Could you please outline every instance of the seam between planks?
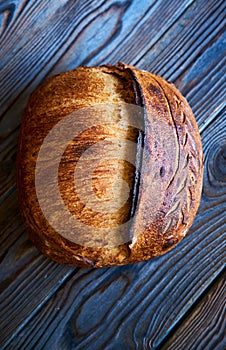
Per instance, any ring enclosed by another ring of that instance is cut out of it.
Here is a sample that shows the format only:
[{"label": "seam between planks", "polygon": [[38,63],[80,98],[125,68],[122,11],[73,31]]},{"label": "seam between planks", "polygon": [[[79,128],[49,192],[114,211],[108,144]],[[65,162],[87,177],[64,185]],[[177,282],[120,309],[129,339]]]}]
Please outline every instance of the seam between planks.
[{"label": "seam between planks", "polygon": [[[41,81],[45,80],[49,75],[50,73],[58,63],[62,57],[68,50],[80,34],[93,20],[93,17],[79,32],[71,42],[67,45],[66,43],[68,39],[63,42],[59,47],[57,51],[59,52],[64,46],[66,46],[65,48],[57,59],[51,66],[51,68],[47,69],[46,72],[42,78]],[[162,36],[165,35],[166,32],[170,30],[170,29],[183,15],[195,1],[196,0],[190,0],[190,1],[189,5],[178,14],[175,18],[173,22],[171,22],[169,26],[167,26],[163,33],[162,33],[150,47],[147,51],[146,49],[143,55],[144,55],[149,51],[152,46],[156,44],[157,41],[161,40]],[[33,82],[43,69],[43,66],[41,69],[37,71],[32,80],[27,84],[24,87],[21,91],[19,95],[9,104],[5,111],[4,110],[1,116],[0,115],[0,120],[4,118],[4,116],[12,106],[15,102],[22,94],[27,88]],[[55,54],[53,54],[51,58],[48,60],[46,60],[46,66],[53,60],[54,62],[54,58]],[[101,9],[102,4],[96,9],[97,11],[100,7]],[[78,23],[78,25],[82,22],[82,18]],[[142,57],[138,59],[138,61],[143,57],[142,55]],[[135,65],[137,64],[135,63],[131,63]],[[91,12],[87,15],[89,16]]]},{"label": "seam between planks", "polygon": [[160,37],[157,38],[157,41],[152,44],[148,49],[145,49],[145,52],[142,53],[139,58],[138,58],[133,62],[132,60],[131,64],[136,66],[146,55],[156,43],[156,42],[160,41],[161,41],[162,38],[173,26],[183,15],[195,1],[196,0],[191,0],[189,4],[180,12],[166,29],[161,33]]},{"label": "seam between planks", "polygon": [[217,272],[214,276],[214,277],[210,282],[206,288],[202,291],[198,297],[194,302],[185,312],[178,320],[176,323],[172,325],[172,327],[168,329],[161,341],[152,349],[154,350],[161,350],[162,348],[171,337],[177,330],[180,326],[184,319],[189,316],[190,313],[200,301],[204,296],[207,290],[209,290],[219,278],[223,277],[225,270],[225,265],[222,265],[222,266]]},{"label": "seam between planks", "polygon": [[29,321],[35,317],[35,316],[45,305],[55,294],[58,290],[64,286],[71,277],[76,274],[79,268],[77,268],[75,267],[74,269],[66,274],[62,280],[61,283],[57,284],[57,285],[48,295],[33,311],[23,322],[16,330],[12,335],[3,345],[1,349],[2,350],[6,349],[6,348],[10,343],[19,333],[28,323]]}]

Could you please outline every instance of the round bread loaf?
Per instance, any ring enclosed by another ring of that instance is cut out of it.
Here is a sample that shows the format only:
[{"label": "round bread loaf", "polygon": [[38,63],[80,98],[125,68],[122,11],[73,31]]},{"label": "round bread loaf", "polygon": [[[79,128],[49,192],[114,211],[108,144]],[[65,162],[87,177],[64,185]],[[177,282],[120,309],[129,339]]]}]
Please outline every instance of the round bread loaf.
[{"label": "round bread loaf", "polygon": [[119,62],[118,66],[82,67],[52,77],[37,88],[30,98],[22,120],[17,163],[17,181],[19,200],[26,228],[31,239],[39,250],[48,257],[60,263],[88,267],[102,267],[132,263],[147,260],[160,255],[170,250],[185,236],[193,221],[200,202],[203,171],[203,155],[201,141],[196,121],[187,102],[174,85],[158,76]]}]

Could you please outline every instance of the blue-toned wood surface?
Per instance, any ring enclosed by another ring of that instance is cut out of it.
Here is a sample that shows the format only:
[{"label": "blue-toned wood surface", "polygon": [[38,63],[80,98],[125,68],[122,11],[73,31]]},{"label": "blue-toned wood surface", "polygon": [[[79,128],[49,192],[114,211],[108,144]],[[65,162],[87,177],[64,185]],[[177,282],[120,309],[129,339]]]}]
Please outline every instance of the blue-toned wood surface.
[{"label": "blue-toned wood surface", "polygon": [[[157,0],[111,0],[107,1],[95,0],[0,0],[0,255],[0,349],[92,350],[179,349],[226,350],[225,277],[223,269],[225,263],[226,213],[226,115],[225,111],[226,65],[225,0]],[[16,169],[15,165],[18,135],[22,113],[30,93],[48,76],[83,65],[116,64],[119,60],[161,75],[175,84],[188,100],[195,114],[201,133],[205,157],[205,168],[202,200],[197,217],[187,236],[175,249],[161,257],[145,263],[97,270],[76,268],[59,265],[42,256],[28,239],[20,216],[16,193],[15,178]]]}]

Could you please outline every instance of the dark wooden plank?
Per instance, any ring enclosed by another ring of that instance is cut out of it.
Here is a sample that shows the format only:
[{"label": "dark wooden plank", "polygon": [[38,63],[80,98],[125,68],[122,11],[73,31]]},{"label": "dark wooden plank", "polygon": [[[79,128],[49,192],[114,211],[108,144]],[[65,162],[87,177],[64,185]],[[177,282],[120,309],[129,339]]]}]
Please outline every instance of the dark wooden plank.
[{"label": "dark wooden plank", "polygon": [[185,318],[178,329],[162,348],[162,350],[176,350],[180,349],[199,350],[213,349],[224,350],[226,347],[226,338],[225,334],[226,324],[226,307],[225,303],[226,299],[225,293],[226,283],[226,274],[224,273],[208,290],[198,303],[192,309],[192,313]]},{"label": "dark wooden plank", "polygon": [[[18,1],[20,9],[16,15],[12,14],[13,19],[11,25],[4,31],[0,41],[2,69],[1,70],[1,85],[0,89],[1,97],[1,104],[0,113],[3,113],[6,109],[18,95],[35,76],[47,65],[51,58],[57,59],[57,55],[60,54],[59,50],[67,40],[75,29],[83,29],[77,28],[82,18],[88,19],[91,9],[92,11],[91,16],[95,16],[94,6],[96,5],[98,10],[97,1],[91,6],[91,1],[84,2],[80,1],[73,2],[69,1],[56,1],[52,0],[45,3],[38,1]],[[0,7],[2,12],[7,11],[7,2]]]},{"label": "dark wooden plank", "polygon": [[[67,1],[60,2],[53,0],[42,5],[40,1],[30,1],[22,2],[18,0],[14,2],[7,1],[0,5],[0,13],[7,19],[2,21],[3,26],[0,41],[0,79],[0,92],[1,96],[0,109],[0,196],[11,189],[15,181],[15,156],[19,127],[22,113],[29,95],[47,75],[57,73],[52,69],[61,57],[61,62],[66,62],[65,52],[79,57],[83,60],[88,57],[93,50],[99,51],[109,44],[112,36],[117,36],[114,32],[114,26],[118,34],[124,12],[128,10],[129,2],[125,1],[77,1],[73,2]],[[130,21],[124,22],[136,24],[142,21],[144,14],[154,1],[146,1],[134,11],[134,1],[132,9],[129,13]],[[126,36],[131,28],[128,24],[125,29]],[[74,50],[72,44],[75,40],[78,49]],[[101,29],[101,34],[94,40],[94,36]],[[105,33],[109,36],[106,42]],[[65,69],[70,68],[67,62]],[[43,41],[43,32],[45,36]]]},{"label": "dark wooden plank", "polygon": [[[2,200],[8,196],[14,188],[15,174],[15,155],[20,117],[28,95],[35,88],[32,79],[38,77],[34,84],[37,84],[48,71],[50,67],[67,48],[70,44],[70,40],[77,37],[80,32],[84,32],[84,28],[89,24],[93,29],[93,20],[96,25],[102,21],[105,10],[107,16],[116,14],[116,18],[122,14],[126,2],[111,3],[99,2],[100,7],[93,2],[86,2],[85,7],[82,1],[72,5],[66,0],[62,9],[62,2],[50,2],[42,7],[39,2],[27,2],[21,3],[19,1],[14,4],[6,3],[0,8],[11,20],[4,22],[3,34],[1,38],[2,56],[1,82],[2,94],[1,104],[3,112],[23,90],[27,83],[31,81],[30,90],[26,90],[25,95],[10,108],[10,113],[3,116],[0,127],[1,133],[1,188]],[[27,240],[26,234],[22,236],[21,240],[17,239],[11,242],[10,237],[12,237],[10,230],[5,229],[6,237],[2,235],[4,243],[3,247],[3,259],[1,267],[4,271],[2,287],[4,291],[3,299],[9,295],[13,289],[17,290],[21,282],[21,288],[28,275],[34,276],[35,266],[40,265],[40,280],[46,276],[46,269],[50,270],[48,287],[44,288],[46,294],[50,295],[50,289],[55,290],[62,271],[67,271],[67,268],[58,267],[58,273],[52,275],[51,271],[56,267],[53,263],[49,266],[44,257],[39,262],[40,256]],[[28,288],[32,288],[30,299],[23,291],[19,291],[20,299],[24,296],[29,307],[18,311],[19,315],[14,323],[14,314],[6,320],[6,329],[9,335],[19,328],[34,309],[43,303],[43,297],[42,293],[33,298],[37,283],[31,286],[28,279]],[[49,50],[45,50],[48,44],[42,40],[42,31],[45,31],[45,38],[48,39],[52,24],[56,22],[56,26],[53,32],[59,36],[55,43],[50,40]],[[11,215],[7,217],[10,223],[13,219],[14,215],[18,213],[18,209],[15,205],[15,211],[8,208],[8,200],[2,207],[2,219],[8,210]],[[70,16],[65,23],[65,29],[61,31],[61,13],[65,16],[70,12]],[[140,8],[141,13],[135,13],[138,22],[143,10],[145,13],[145,5]],[[18,258],[26,252],[29,260]],[[48,62],[42,55],[48,55]],[[7,266],[14,266],[14,270],[7,268]],[[57,9],[52,12],[52,4]],[[1,338],[4,342],[5,332]],[[25,300],[19,302],[24,305]],[[28,247],[33,248],[33,251],[29,250]],[[7,299],[6,304],[11,301]],[[61,7],[58,11],[57,6]],[[28,56],[24,54],[29,52]],[[34,65],[30,64],[35,61]],[[15,306],[17,301],[15,298]]]},{"label": "dark wooden plank", "polygon": [[[172,11],[168,9],[167,1],[159,1],[157,5],[151,0],[138,2],[119,1],[85,2],[80,1],[72,2],[57,2],[53,0],[42,6],[39,1],[28,1],[17,15],[10,15],[16,18],[8,29],[4,31],[5,35],[1,38],[0,45],[3,49],[1,53],[1,60],[2,64],[0,94],[1,92],[0,114],[4,114],[18,96],[23,92],[22,104],[22,110],[29,94],[49,72],[62,55],[66,52],[56,69],[52,70],[52,74],[78,66],[85,60],[88,64],[92,64],[91,60],[92,52],[100,53],[104,50],[111,52],[118,47],[119,42],[124,44],[116,60],[123,59],[122,54],[128,45],[127,51],[130,52],[130,47],[135,37],[135,45],[139,45],[138,36],[144,38],[142,27],[151,26],[152,30],[148,33],[148,37],[155,41],[158,40],[160,34],[155,29],[153,18],[159,19],[160,14],[165,14],[165,20],[161,27],[161,31],[166,31],[192,1],[184,2],[174,0],[170,3]],[[7,10],[9,5],[5,4],[1,10],[4,14]],[[5,117],[2,127],[9,122],[9,117]],[[27,92],[28,83],[33,84]],[[129,56],[134,57],[132,51]],[[45,36],[43,41],[43,31]],[[27,93],[24,93],[25,88]]]},{"label": "dark wooden plank", "polygon": [[[0,43],[3,48],[2,55],[1,85],[0,92],[2,97],[1,100],[0,113],[4,112],[23,89],[38,75],[38,83],[49,71],[73,42],[76,41],[76,51],[73,52],[80,60],[80,64],[94,50],[98,52],[116,35],[115,32],[119,34],[120,25],[124,11],[129,6],[130,2],[121,0],[116,2],[112,1],[77,1],[73,2],[69,1],[60,2],[52,0],[42,6],[42,1],[30,1],[24,4],[24,8],[21,12],[21,16],[16,17],[16,23],[14,23],[14,30],[8,31]],[[142,18],[143,15],[152,4],[154,2],[149,0],[141,4],[131,19],[132,23],[134,15],[138,24]],[[98,35],[95,39],[95,34],[100,34]]]},{"label": "dark wooden plank", "polygon": [[[204,3],[201,1],[196,1],[184,14],[160,40],[139,60],[135,61],[140,68],[149,70],[161,75],[175,83],[188,100],[196,116],[199,125],[201,130],[209,117],[210,120],[214,114],[215,115],[225,102],[225,76],[226,72],[225,68],[226,64],[225,47],[226,34],[224,30],[225,24],[225,1],[209,1]],[[203,98],[206,100],[203,104]]]},{"label": "dark wooden plank", "polygon": [[[184,70],[189,65],[189,69],[183,76],[183,82],[178,77],[176,84],[188,99],[196,115],[199,124],[202,129],[205,123],[215,115],[222,106],[223,98],[224,57],[222,57],[222,49],[224,45],[224,37],[222,33],[222,15],[223,1],[215,2],[211,0],[208,6],[203,6],[203,1],[198,1],[181,14],[180,18],[172,26],[168,23],[169,29],[161,39],[161,45],[157,42],[151,50],[147,52],[138,66],[162,74],[167,78],[173,78],[166,75],[165,68],[174,65],[185,63]],[[15,180],[15,155],[20,119],[28,97],[31,92],[49,71],[52,67],[51,74],[72,68],[82,62],[78,60],[81,54],[86,54],[86,59],[90,54],[89,47],[84,48],[80,43],[84,40],[89,41],[87,36],[80,38],[76,29],[62,48],[58,47],[57,54],[49,55],[50,61],[37,59],[36,65],[30,68],[28,78],[23,93],[23,84],[17,86],[16,100],[6,112],[2,114],[2,119],[0,123],[0,196],[10,189],[13,185]],[[125,47],[132,40],[137,41],[135,28],[144,26],[145,22],[141,22],[146,18],[143,13],[146,9],[143,5],[135,11],[133,2],[122,17],[122,33],[117,40],[121,38],[124,44],[115,61],[121,60]],[[106,49],[114,53],[115,39],[105,47],[101,44],[101,52]],[[86,7],[81,14],[81,26],[86,14],[92,11],[88,2]],[[135,20],[134,36],[125,42],[132,24]],[[153,31],[148,31],[144,37],[148,43],[153,37]],[[195,52],[198,59],[197,63],[192,55],[190,62],[187,51]],[[157,8],[149,17],[159,18],[160,26],[161,22]],[[193,93],[194,85],[199,77],[198,92]],[[205,34],[207,21],[208,23],[209,43]],[[166,50],[171,37],[173,44],[169,48],[170,55]],[[74,35],[76,39],[74,45],[69,46]],[[69,50],[60,58],[61,51],[66,50],[70,46]],[[92,26],[87,25],[88,33],[92,32]],[[14,51],[20,53],[20,47],[15,46]],[[158,66],[157,58],[165,63]],[[52,17],[50,23],[46,20],[46,27],[51,26]],[[202,23],[201,27],[195,30],[198,22]],[[7,76],[8,82],[6,86],[11,83],[11,77]],[[90,41],[96,45],[98,51],[98,47],[94,38]],[[98,10],[104,12],[106,8],[102,7]],[[27,45],[34,43],[26,39]],[[81,47],[79,54],[75,47]],[[181,44],[174,45],[175,39]],[[222,67],[215,68],[221,62]],[[180,47],[186,44],[185,50]],[[132,52],[129,61],[133,60]],[[0,75],[5,75],[3,69]],[[150,8],[148,12],[153,8],[147,3]],[[12,46],[7,49],[12,51]],[[8,108],[6,103],[3,108]],[[34,32],[37,29],[34,24]],[[18,22],[22,21],[19,16]],[[58,64],[53,67],[57,60]],[[191,31],[192,35],[187,37]],[[208,81],[212,82],[211,87]],[[160,7],[165,5],[165,1]],[[72,12],[76,13],[76,8]],[[47,49],[51,51],[51,46]],[[13,66],[14,61],[10,61]],[[180,27],[184,30],[179,31]],[[59,46],[61,41],[59,37]],[[175,60],[178,55],[179,59]],[[8,169],[12,169],[10,173]]]},{"label": "dark wooden plank", "polygon": [[[8,218],[12,223],[14,215],[18,216],[18,207],[14,196],[15,164],[16,143],[21,114],[29,94],[45,76],[71,68],[83,62],[95,64],[107,60],[113,63],[126,58],[129,63],[137,61],[140,67],[150,69],[152,62],[150,54],[156,51],[156,57],[161,57],[161,65],[155,68],[157,73],[166,68],[163,76],[172,78],[189,99],[202,129],[205,142],[207,163],[203,201],[193,230],[181,247],[182,253],[178,249],[168,257],[164,257],[148,263],[119,269],[112,269],[109,273],[92,271],[90,276],[79,270],[78,277],[84,280],[84,298],[79,300],[73,296],[73,291],[81,286],[77,280],[71,287],[68,283],[58,292],[65,296],[66,305],[62,312],[68,314],[69,327],[58,313],[50,332],[59,332],[58,322],[67,335],[78,331],[69,324],[78,318],[82,335],[76,333],[75,340],[84,343],[83,329],[87,328],[87,307],[93,307],[93,322],[100,309],[89,289],[94,287],[101,300],[101,292],[106,286],[106,303],[109,307],[103,317],[107,317],[113,324],[112,336],[114,340],[108,345],[109,349],[118,348],[123,343],[124,348],[134,348],[135,344],[141,344],[141,339],[150,339],[155,344],[161,343],[165,335],[174,325],[221,269],[223,231],[225,223],[223,213],[225,202],[225,182],[222,178],[222,159],[220,155],[224,142],[220,121],[223,117],[222,102],[223,53],[224,37],[222,30],[222,15],[223,1],[208,1],[208,7],[203,0],[193,2],[174,2],[160,1],[155,4],[151,1],[94,2],[90,1],[62,2],[50,1],[41,7],[38,1],[15,1],[6,15],[9,20],[2,20],[4,27],[2,39],[7,44],[2,51],[7,59],[1,67],[1,75],[5,80],[4,92],[8,91],[1,103],[3,113],[0,125],[1,142],[0,147],[0,186],[2,206],[1,218]],[[4,339],[15,337],[14,347],[23,348],[21,337],[28,333],[31,342],[41,348],[46,339],[41,328],[37,329],[38,335],[29,333],[29,326],[34,323],[48,324],[50,315],[45,318],[42,313],[53,312],[51,301],[52,294],[58,296],[57,291],[73,273],[73,269],[59,266],[42,257],[28,241],[17,218],[14,223],[16,231],[4,221],[2,226],[5,230],[2,266],[1,271],[4,271],[2,282],[5,323]],[[199,269],[207,269],[208,255],[213,253],[213,262],[207,274],[198,281],[197,287],[193,284],[184,305],[176,307],[174,317],[167,321],[161,333],[158,328],[165,311],[170,315],[164,305],[164,299],[159,299],[158,292],[169,292],[169,302],[178,301],[174,296],[175,283],[181,282],[180,291],[186,290],[187,285],[180,275],[171,282],[172,277],[177,271],[173,264],[187,272],[191,262],[194,266],[194,282],[199,276]],[[117,292],[117,279],[124,271],[124,275],[131,276],[127,282],[119,282],[122,287],[122,304]],[[59,340],[66,346],[68,339],[52,335],[46,347]],[[104,329],[96,325],[88,341],[92,342]],[[151,314],[136,327],[138,321],[146,307]],[[126,321],[115,336],[114,331],[121,320]],[[157,269],[163,281],[158,288]],[[71,301],[67,302],[66,297],[72,287]],[[168,20],[162,23],[162,13],[166,13]],[[205,221],[209,220],[209,229],[206,224],[202,233],[202,226]],[[76,315],[76,304],[78,300],[80,315]],[[149,325],[155,324],[152,334],[148,329]],[[159,317],[155,317],[154,310],[161,310]],[[201,237],[196,248],[196,234]],[[199,254],[199,250],[205,249],[206,245],[205,255]],[[167,289],[164,283],[169,283],[172,289]],[[143,275],[147,286],[143,289]],[[172,39],[168,55],[167,46]],[[166,45],[164,51],[158,44]],[[108,283],[108,277],[112,283],[111,289]],[[168,277],[165,273],[166,268],[170,272]],[[94,278],[101,282],[95,285]],[[2,6],[11,4],[7,0]],[[41,307],[50,299],[46,307]],[[174,45],[177,36],[178,45]],[[139,310],[134,306],[140,304]],[[118,319],[111,321],[119,314]],[[14,299],[9,297],[12,292]],[[111,323],[106,323],[108,329]],[[108,304],[108,298],[112,304]],[[131,305],[127,305],[131,299]]]},{"label": "dark wooden plank", "polygon": [[56,290],[77,269],[65,266],[59,265],[42,256],[30,241],[27,236],[21,221],[15,190],[5,199],[5,200],[0,206],[0,244],[1,248],[0,255],[0,260],[1,264],[0,271],[0,307],[1,311],[0,316],[0,346],[7,340],[9,336],[19,329],[26,320],[32,316],[33,311],[42,306],[51,296]]},{"label": "dark wooden plank", "polygon": [[[52,349],[57,343],[60,348],[81,349],[142,349],[155,348],[169,328],[175,326],[175,318],[180,317],[191,305],[203,289],[215,276],[213,270],[220,268],[221,264],[217,259],[218,255],[222,254],[222,247],[212,251],[212,245],[223,245],[219,238],[223,233],[221,227],[223,216],[218,215],[219,226],[215,228],[215,234],[219,235],[218,239],[213,239],[208,229],[200,230],[208,236],[209,244],[204,246],[193,238],[193,244],[184,244],[175,252],[166,258],[160,258],[154,262],[98,271],[93,270],[83,279],[74,281],[72,278],[45,306],[14,339],[9,345],[9,349],[30,349],[34,348],[41,349]],[[209,269],[209,259],[206,258],[205,249],[211,255],[214,266]],[[214,225],[212,220],[209,225]],[[199,256],[197,260],[194,255]]]},{"label": "dark wooden plank", "polygon": [[181,74],[188,69],[190,65],[194,63],[207,48],[215,37],[221,32],[224,27],[224,18],[225,4],[223,0],[217,1],[210,0],[209,2],[195,1],[185,13],[181,16],[180,20],[175,22],[169,31],[164,34],[159,41],[147,49],[143,56],[138,59],[135,56],[133,63],[149,70],[149,69],[161,75],[165,76],[166,80],[170,78],[175,81]]},{"label": "dark wooden plank", "polygon": [[[226,127],[226,118],[222,124],[223,111],[203,133],[203,141],[206,160],[204,183],[204,191],[199,213],[189,234],[175,249],[166,255],[146,263],[116,268],[97,270],[90,270],[89,274],[76,280],[70,279],[55,295],[19,333],[9,344],[9,349],[31,349],[35,347],[39,349],[52,349],[57,343],[61,348],[82,349],[154,349],[159,346],[169,332],[214,279],[222,269],[225,261],[225,249],[226,227],[225,213],[226,207],[225,175],[221,177],[223,157],[219,159],[224,141],[224,127]],[[215,187],[219,187],[219,191],[215,191]]]},{"label": "dark wooden plank", "polygon": [[[77,39],[73,42],[69,53],[64,56],[64,60],[60,60],[53,71],[57,72],[67,69],[72,69],[76,66],[85,64],[92,65],[98,65],[106,63],[116,64],[119,60],[131,64],[134,60],[142,55],[143,51],[146,52],[148,47],[157,42],[165,32],[167,32],[171,27],[189,7],[195,0],[183,1],[174,0],[156,1],[148,1],[135,1],[127,2],[127,6],[123,12],[120,19],[119,30],[115,35],[107,40],[107,45],[102,45],[99,51],[95,46],[96,41],[89,41],[90,34],[88,29],[84,34],[82,43],[87,42],[91,45],[88,56],[77,55]],[[98,37],[98,39],[110,34],[109,30],[104,33],[104,29]],[[99,32],[99,24],[93,28],[92,33]],[[112,2],[114,9],[116,3]],[[108,17],[107,13],[104,14]]]}]

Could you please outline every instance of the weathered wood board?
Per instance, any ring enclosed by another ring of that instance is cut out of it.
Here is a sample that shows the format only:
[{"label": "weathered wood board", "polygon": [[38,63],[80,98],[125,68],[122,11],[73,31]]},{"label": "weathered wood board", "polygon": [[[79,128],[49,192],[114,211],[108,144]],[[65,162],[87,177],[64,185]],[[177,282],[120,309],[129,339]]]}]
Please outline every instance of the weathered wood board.
[{"label": "weathered wood board", "polygon": [[[225,1],[221,0],[171,0],[120,0],[116,1],[22,0],[0,0],[0,243],[0,345],[2,349],[90,349],[94,350],[171,349],[225,349],[225,277],[222,273],[225,262],[226,210],[226,132],[225,91],[226,84]],[[20,216],[15,183],[17,142],[22,113],[30,93],[48,76],[82,65],[116,64],[119,60],[161,75],[175,84],[188,100],[195,114],[201,133],[205,157],[205,168],[202,200],[197,217],[187,237],[172,251],[161,257],[145,263],[99,270],[74,268],[59,265],[42,256],[28,239]]]}]

